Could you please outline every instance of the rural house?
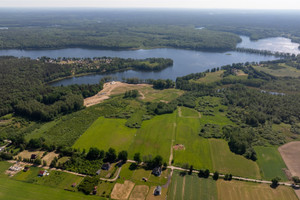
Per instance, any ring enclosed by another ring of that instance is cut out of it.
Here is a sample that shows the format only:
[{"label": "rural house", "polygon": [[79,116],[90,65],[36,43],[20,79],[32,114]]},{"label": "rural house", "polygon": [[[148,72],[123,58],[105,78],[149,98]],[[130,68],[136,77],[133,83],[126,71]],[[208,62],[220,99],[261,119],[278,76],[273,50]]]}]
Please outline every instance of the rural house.
[{"label": "rural house", "polygon": [[31,159],[36,159],[37,157],[37,155],[36,154],[32,154],[31,157]]},{"label": "rural house", "polygon": [[104,163],[101,168],[101,169],[105,170],[109,170],[110,168],[110,163]]},{"label": "rural house", "polygon": [[160,176],[162,172],[162,171],[161,167],[157,167],[152,170],[152,174],[156,176]]},{"label": "rural house", "polygon": [[161,195],[161,188],[162,190],[161,186],[157,186],[154,191],[154,195],[156,196]]}]

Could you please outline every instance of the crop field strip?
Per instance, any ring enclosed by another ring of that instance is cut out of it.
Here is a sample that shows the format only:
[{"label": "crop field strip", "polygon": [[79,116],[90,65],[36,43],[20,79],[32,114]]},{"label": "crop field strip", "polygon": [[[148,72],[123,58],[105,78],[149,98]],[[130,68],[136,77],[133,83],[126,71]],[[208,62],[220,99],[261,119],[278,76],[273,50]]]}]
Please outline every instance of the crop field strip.
[{"label": "crop field strip", "polygon": [[268,184],[261,184],[245,182],[237,181],[233,181],[235,180],[229,181],[219,180],[215,183],[217,183],[218,195],[218,200],[258,200],[298,200],[298,199],[292,188],[284,186],[279,186],[275,189],[271,188]]},{"label": "crop field strip", "polygon": [[283,170],[287,168],[279,152],[276,147],[255,147],[255,150],[257,154],[258,160],[256,161],[259,165],[262,176],[262,178],[266,180],[270,180],[276,176],[281,178],[281,181],[286,181],[288,180]]}]

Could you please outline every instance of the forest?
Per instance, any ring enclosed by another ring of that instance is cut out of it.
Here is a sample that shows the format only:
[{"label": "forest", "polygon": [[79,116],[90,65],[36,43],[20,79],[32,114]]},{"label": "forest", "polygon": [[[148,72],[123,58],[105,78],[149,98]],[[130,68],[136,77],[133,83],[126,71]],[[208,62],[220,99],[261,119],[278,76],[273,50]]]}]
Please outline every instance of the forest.
[{"label": "forest", "polygon": [[[46,121],[53,120],[58,114],[65,114],[79,110],[83,107],[83,99],[96,94],[101,90],[105,79],[101,80],[99,84],[91,85],[74,85],[63,87],[53,87],[46,84],[49,82],[59,78],[63,78],[84,73],[103,73],[108,71],[113,72],[113,71],[133,69],[138,70],[149,70],[153,71],[162,69],[166,67],[172,66],[173,62],[171,59],[153,58],[139,60],[115,58],[96,58],[92,60],[88,59],[68,59],[66,58],[57,60],[44,57],[34,60],[28,58],[0,57],[0,68],[2,72],[0,75],[0,116],[13,112],[19,115],[32,119]],[[71,64],[66,63],[67,59]]]},{"label": "forest", "polygon": [[[256,40],[269,37],[278,37],[280,36],[289,38],[296,42],[300,41],[300,33],[298,17],[299,13],[295,12],[281,13],[277,13],[270,11],[248,11],[242,14],[237,11],[207,10],[196,11],[190,10],[173,10],[165,11],[162,15],[159,10],[145,10],[141,11],[123,10],[116,11],[100,9],[92,10],[71,10],[52,11],[51,10],[39,11],[35,11],[33,16],[28,9],[28,11],[19,12],[11,10],[3,10],[0,14],[1,20],[0,27],[7,27],[0,30],[0,49],[50,49],[79,47],[84,48],[111,49],[122,49],[159,48],[163,47],[189,49],[209,51],[222,51],[235,50],[237,42],[241,42],[239,35],[244,35],[249,36],[252,40]],[[205,27],[202,29],[197,29],[197,27]]]}]

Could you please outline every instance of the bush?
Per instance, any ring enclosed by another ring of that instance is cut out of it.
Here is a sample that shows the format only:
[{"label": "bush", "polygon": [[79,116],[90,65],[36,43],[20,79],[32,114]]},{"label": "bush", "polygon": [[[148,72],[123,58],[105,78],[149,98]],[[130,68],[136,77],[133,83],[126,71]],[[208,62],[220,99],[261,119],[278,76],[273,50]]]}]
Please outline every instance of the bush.
[{"label": "bush", "polygon": [[218,180],[219,176],[218,170],[217,172],[216,170],[213,176],[213,180]]}]

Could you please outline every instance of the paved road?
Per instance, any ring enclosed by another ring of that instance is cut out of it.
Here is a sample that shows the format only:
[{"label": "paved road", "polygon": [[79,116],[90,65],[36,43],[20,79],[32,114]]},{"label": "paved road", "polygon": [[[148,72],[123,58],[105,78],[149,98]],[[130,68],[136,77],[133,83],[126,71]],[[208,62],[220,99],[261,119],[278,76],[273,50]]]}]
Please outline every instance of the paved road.
[{"label": "paved road", "polygon": [[[259,183],[270,184],[273,182],[265,180],[253,179],[235,176],[232,176],[232,179],[240,181],[245,181]],[[51,170],[54,170],[63,172],[79,176],[85,177],[87,175],[70,171],[58,169],[56,168],[51,168]],[[187,169],[182,168],[173,166],[167,166],[168,169],[171,169],[171,173],[169,177],[169,179],[170,179],[173,173],[173,169],[174,170],[189,172],[189,170]],[[122,167],[120,167],[117,171],[117,172],[114,178],[110,179],[102,178],[99,179],[101,180],[111,182],[113,182],[117,180],[120,174]],[[293,185],[292,183],[284,182],[279,182],[280,185],[283,185],[292,187]],[[49,167],[40,165],[38,167],[46,169],[50,169]],[[127,162],[132,163],[136,163],[136,161],[131,160],[127,160]],[[31,163],[20,162],[23,163],[26,165],[34,165]],[[13,163],[15,163],[18,161],[12,160],[7,162]],[[199,173],[199,171],[197,170],[193,170],[193,173]],[[219,177],[225,177],[225,175],[224,174],[220,174]],[[213,173],[210,173],[210,176],[213,176]]]},{"label": "paved road", "polygon": [[[232,179],[241,181],[245,181],[259,183],[269,184],[273,183],[271,181],[255,179],[245,178],[244,177],[232,176]],[[188,169],[184,169],[179,167],[172,166],[168,166],[167,168],[173,170],[171,171],[176,170],[188,172],[190,171]],[[285,182],[279,182],[280,185],[290,186],[294,185],[293,184]],[[199,173],[199,171],[197,170],[193,170],[193,173]],[[220,174],[219,177],[225,177],[225,175],[224,174]],[[210,173],[210,176],[213,176],[213,173]]]}]

